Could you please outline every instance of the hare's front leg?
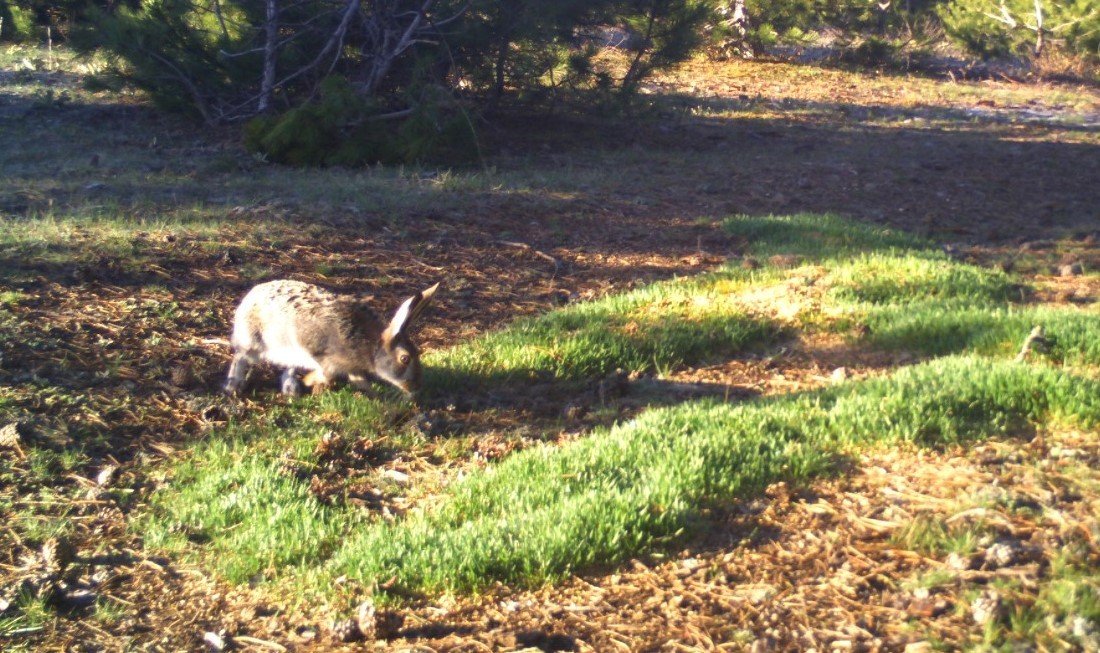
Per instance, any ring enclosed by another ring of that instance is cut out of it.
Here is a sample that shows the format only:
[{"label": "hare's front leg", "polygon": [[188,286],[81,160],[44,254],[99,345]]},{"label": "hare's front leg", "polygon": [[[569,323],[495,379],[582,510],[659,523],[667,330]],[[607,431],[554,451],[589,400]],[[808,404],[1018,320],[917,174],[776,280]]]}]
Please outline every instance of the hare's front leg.
[{"label": "hare's front leg", "polygon": [[230,365],[224,390],[231,395],[235,395],[239,393],[245,382],[252,361],[246,354],[238,352],[234,354],[232,361]]},{"label": "hare's front leg", "polygon": [[317,395],[322,393],[330,387],[330,380],[322,370],[313,370],[306,374],[302,381],[306,386],[311,388],[311,393]]},{"label": "hare's front leg", "polygon": [[297,375],[298,370],[295,368],[286,368],[281,376],[281,390],[283,394],[293,397],[301,396],[302,391],[302,384]]}]

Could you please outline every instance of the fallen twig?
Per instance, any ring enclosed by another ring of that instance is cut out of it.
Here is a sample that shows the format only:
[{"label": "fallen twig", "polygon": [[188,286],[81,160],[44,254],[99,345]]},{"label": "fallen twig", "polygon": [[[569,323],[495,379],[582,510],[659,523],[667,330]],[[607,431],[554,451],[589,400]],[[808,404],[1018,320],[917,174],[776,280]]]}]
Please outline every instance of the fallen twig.
[{"label": "fallen twig", "polygon": [[253,637],[242,635],[232,637],[232,639],[236,642],[244,643],[262,647],[281,652],[286,652],[288,649],[278,643]]},{"label": "fallen twig", "polygon": [[1020,351],[1015,360],[1017,362],[1023,362],[1028,354],[1037,343],[1041,346],[1045,344],[1044,332],[1042,326],[1035,326],[1024,341]]},{"label": "fallen twig", "polygon": [[560,262],[555,258],[539,250],[535,249],[531,246],[525,243],[512,241],[498,240],[497,243],[505,246],[512,247],[531,252],[537,256],[551,262],[554,266],[554,275],[556,276],[560,269]]}]

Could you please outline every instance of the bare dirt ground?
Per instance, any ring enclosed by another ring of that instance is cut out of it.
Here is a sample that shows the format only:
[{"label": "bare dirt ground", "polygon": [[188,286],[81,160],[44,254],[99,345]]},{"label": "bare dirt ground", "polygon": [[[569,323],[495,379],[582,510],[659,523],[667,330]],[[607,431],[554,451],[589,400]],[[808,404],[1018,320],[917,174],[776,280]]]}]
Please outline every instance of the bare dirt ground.
[{"label": "bare dirt ground", "polygon": [[[222,641],[238,650],[326,650],[334,647],[421,650],[930,650],[933,641],[953,647],[981,642],[972,593],[999,591],[998,609],[1035,599],[1029,592],[1062,545],[1082,545],[1098,563],[1097,443],[1075,433],[1041,434],[967,450],[880,452],[850,460],[843,475],[810,488],[771,487],[766,497],[732,507],[707,539],[621,569],[595,570],[554,587],[420,601],[395,611],[375,642],[335,643],[329,614],[284,603],[259,588],[230,587],[203,571],[145,550],[126,522],[148,488],[155,463],[243,411],[260,411],[269,395],[231,406],[216,393],[228,355],[207,340],[226,337],[229,311],[260,270],[351,290],[371,278],[378,303],[392,306],[408,291],[446,277],[449,290],[420,336],[426,348],[448,346],[519,317],[657,279],[701,272],[743,254],[746,244],[724,233],[712,218],[741,213],[831,212],[932,236],[961,258],[1016,269],[1040,285],[1043,302],[1090,304],[1100,296],[1096,275],[1061,277],[1065,264],[1100,270],[1100,95],[1094,89],[995,82],[964,84],[765,63],[699,64],[652,85],[663,107],[633,124],[552,116],[536,121],[503,118],[485,129],[489,165],[499,172],[534,164],[542,172],[538,186],[502,182],[503,190],[472,191],[456,202],[384,216],[367,208],[313,207],[291,199],[218,209],[234,220],[216,229],[176,235],[155,227],[129,238],[122,254],[76,232],[68,240],[70,257],[5,251],[1,263],[24,298],[10,308],[18,320],[2,345],[0,376],[19,410],[21,437],[64,449],[89,432],[86,463],[44,489],[38,481],[14,481],[6,490],[6,512],[67,496],[52,509],[72,524],[59,553],[7,523],[1,526],[0,579],[5,590],[36,591],[45,575],[67,587],[54,619],[0,643],[38,650],[201,650]],[[822,340],[789,343],[767,355],[676,372],[673,381],[720,385],[746,396],[801,390],[852,376],[881,373],[909,361]],[[159,139],[155,156],[189,188],[209,157],[229,162],[243,178],[267,174],[232,144],[213,137],[196,144],[188,129],[131,106],[81,107],[32,104],[4,94],[2,118],[41,131],[94,118],[95,130],[120,131],[136,122]],[[906,522],[928,514],[964,522],[978,511],[993,528],[974,560],[959,561],[915,546],[899,534]],[[11,217],[100,193],[118,163],[82,173],[75,186],[49,186],[14,177],[0,185],[0,206]],[[485,443],[546,410],[520,406],[513,414],[461,415]],[[929,571],[947,574],[932,590],[913,581]],[[171,202],[172,189],[148,189],[155,208]],[[5,450],[17,472],[31,469],[17,448]],[[95,601],[111,603],[112,619],[92,618]],[[56,397],[38,390],[36,378],[67,390]],[[106,189],[127,201],[131,189],[118,182]],[[41,169],[64,173],[67,159]],[[639,408],[627,396],[621,414]],[[83,163],[99,150],[73,154]]]}]

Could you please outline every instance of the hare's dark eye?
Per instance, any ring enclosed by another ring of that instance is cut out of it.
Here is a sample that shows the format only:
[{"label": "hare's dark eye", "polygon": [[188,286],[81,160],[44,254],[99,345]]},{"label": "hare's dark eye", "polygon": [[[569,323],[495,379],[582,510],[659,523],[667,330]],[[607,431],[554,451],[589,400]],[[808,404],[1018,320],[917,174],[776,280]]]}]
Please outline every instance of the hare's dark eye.
[{"label": "hare's dark eye", "polygon": [[406,365],[410,362],[410,355],[406,353],[401,353],[398,357],[399,364]]}]

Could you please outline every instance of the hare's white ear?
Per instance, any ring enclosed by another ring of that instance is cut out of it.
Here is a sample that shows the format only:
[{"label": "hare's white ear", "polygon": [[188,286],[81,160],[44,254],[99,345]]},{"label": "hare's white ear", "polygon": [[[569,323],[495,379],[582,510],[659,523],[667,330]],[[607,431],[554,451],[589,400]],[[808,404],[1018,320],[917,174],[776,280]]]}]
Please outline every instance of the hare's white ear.
[{"label": "hare's white ear", "polygon": [[428,304],[441,284],[437,283],[426,290],[406,300],[397,310],[383,334],[384,338],[388,340],[398,336],[416,319]]},{"label": "hare's white ear", "polygon": [[417,295],[419,299],[414,305],[411,310],[411,314],[409,318],[410,323],[416,320],[431,301],[441,284],[437,283]]}]

